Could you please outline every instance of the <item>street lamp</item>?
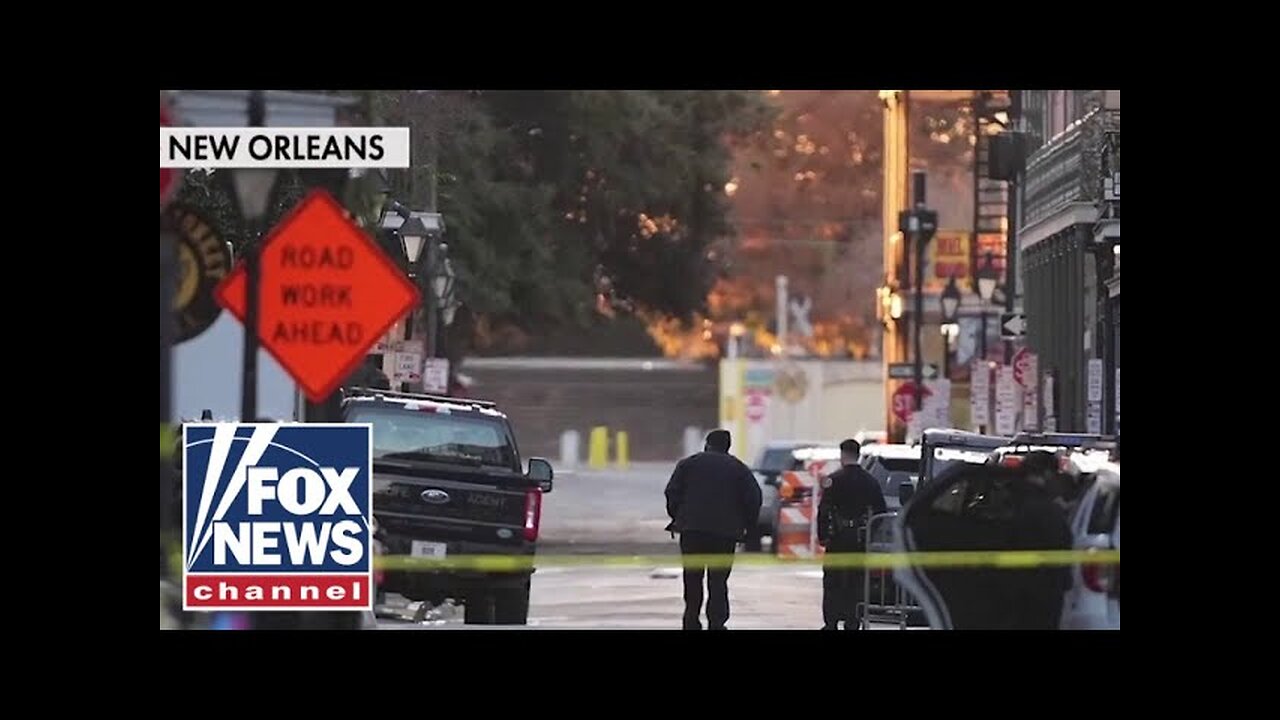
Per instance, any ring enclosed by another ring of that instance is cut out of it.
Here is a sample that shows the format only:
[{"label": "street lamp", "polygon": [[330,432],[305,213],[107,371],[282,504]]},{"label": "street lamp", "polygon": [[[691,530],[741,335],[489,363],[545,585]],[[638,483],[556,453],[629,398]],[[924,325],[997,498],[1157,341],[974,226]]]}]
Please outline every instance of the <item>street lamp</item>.
[{"label": "street lamp", "polygon": [[402,246],[409,264],[409,274],[414,276],[424,246],[428,236],[428,230],[419,218],[411,215],[400,227],[398,233]]},{"label": "street lamp", "polygon": [[278,170],[270,168],[239,168],[231,171],[232,183],[236,197],[238,208],[243,218],[253,224],[259,222],[267,211],[272,190],[278,176]]},{"label": "street lamp", "polygon": [[985,261],[983,267],[977,272],[976,283],[981,302],[980,313],[981,324],[979,342],[979,357],[985,360],[987,351],[987,308],[993,297],[999,281],[999,274],[994,265],[993,253],[989,251],[985,254]]},{"label": "street lamp", "polygon": [[943,369],[942,377],[950,379],[950,359],[952,343],[958,335],[959,328],[956,322],[961,301],[961,296],[954,275],[949,278],[948,283],[941,295],[940,299],[942,314],[941,330],[944,336]]},{"label": "street lamp", "polygon": [[[271,168],[239,168],[231,171],[231,184],[240,214],[246,225],[244,261],[246,272],[246,304],[242,366],[241,422],[254,422],[257,418],[257,361],[259,345],[260,275],[260,252],[258,238],[262,230],[262,222],[267,212],[278,172]],[[250,91],[247,105],[248,125],[252,127],[265,126],[266,106],[265,93],[260,90]]]},{"label": "street lamp", "polygon": [[747,330],[743,323],[734,321],[730,326],[730,339],[728,347],[728,359],[733,360],[738,359],[740,355],[742,339]]},{"label": "street lamp", "polygon": [[438,245],[439,261],[433,264],[431,271],[431,277],[432,287],[438,307],[445,307],[452,301],[455,276],[451,261],[447,254],[448,246],[445,242]]},{"label": "street lamp", "polygon": [[947,285],[941,295],[941,302],[943,323],[950,324],[956,321],[961,300],[960,292],[956,283],[955,277],[951,276]]}]

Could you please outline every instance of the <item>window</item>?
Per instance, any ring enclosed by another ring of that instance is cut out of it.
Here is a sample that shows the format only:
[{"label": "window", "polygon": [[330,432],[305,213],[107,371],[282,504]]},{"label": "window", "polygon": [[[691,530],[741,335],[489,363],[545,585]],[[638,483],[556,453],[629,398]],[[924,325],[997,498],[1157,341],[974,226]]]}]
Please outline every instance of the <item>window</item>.
[{"label": "window", "polygon": [[1112,531],[1120,507],[1120,487],[1113,485],[1100,485],[1098,489],[1098,494],[1093,504],[1086,533],[1091,534],[1106,534]]},{"label": "window", "polygon": [[778,473],[794,469],[797,464],[793,454],[793,449],[774,449],[766,450],[761,461],[759,470],[772,473]]},{"label": "window", "polygon": [[518,456],[506,426],[500,420],[470,415],[437,413],[380,406],[356,406],[349,413],[346,421],[356,423],[370,422],[373,426],[373,453],[375,458],[398,455],[406,459],[414,459],[413,455],[428,455],[474,462],[482,465],[518,469]]},{"label": "window", "polygon": [[881,457],[876,459],[879,464],[889,472],[905,472],[914,474],[919,472],[920,460],[909,458],[889,458]]}]

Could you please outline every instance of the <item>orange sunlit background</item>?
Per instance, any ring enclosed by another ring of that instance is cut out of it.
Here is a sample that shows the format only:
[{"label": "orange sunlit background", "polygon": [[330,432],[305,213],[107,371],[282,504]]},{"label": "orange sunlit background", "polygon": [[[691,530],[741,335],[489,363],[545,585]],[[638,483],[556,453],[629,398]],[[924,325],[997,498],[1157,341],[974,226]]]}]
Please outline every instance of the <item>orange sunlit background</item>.
[{"label": "orange sunlit background", "polygon": [[[775,275],[787,275],[790,295],[811,297],[813,336],[800,341],[807,354],[820,357],[865,359],[879,357],[876,290],[882,279],[882,165],[883,107],[876,91],[766,91],[781,111],[771,130],[734,145],[733,175],[724,187],[738,236],[723,243],[729,271],[716,283],[707,300],[708,312],[687,327],[666,318],[646,318],[648,332],[668,357],[709,358],[721,355],[733,323],[743,322],[750,347],[743,353],[768,355],[775,344]],[[931,204],[938,208],[944,231],[933,248],[927,288],[937,291],[953,273],[963,289],[970,284],[972,205],[973,124],[967,107],[929,109],[912,120],[913,166],[930,171]],[[1003,256],[1002,238],[979,238],[978,255],[990,246]]]}]

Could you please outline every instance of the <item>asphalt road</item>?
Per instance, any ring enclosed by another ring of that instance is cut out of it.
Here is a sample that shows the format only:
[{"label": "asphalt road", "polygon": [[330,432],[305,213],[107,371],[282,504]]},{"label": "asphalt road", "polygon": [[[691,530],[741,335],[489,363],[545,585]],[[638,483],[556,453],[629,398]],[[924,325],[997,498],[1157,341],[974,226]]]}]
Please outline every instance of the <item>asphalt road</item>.
[{"label": "asphalt road", "polygon": [[557,474],[553,491],[544,498],[539,548],[542,553],[553,554],[571,553],[650,554],[678,553],[678,544],[663,529],[668,522],[663,491],[674,466],[674,462],[636,464],[626,470],[592,470],[562,471]]},{"label": "asphalt road", "polygon": [[[603,566],[540,567],[532,578],[529,625],[523,629],[602,629],[679,630],[683,607],[677,542],[663,529],[667,523],[663,490],[675,462],[638,464],[626,470],[557,472],[554,489],[544,500],[539,553],[545,555],[581,554],[671,556],[671,562],[649,567],[615,567]],[[816,566],[737,566],[729,579],[731,614],[728,629],[818,629],[821,625],[821,570]],[[466,626],[462,620],[462,608],[447,604],[430,609],[393,596],[381,613],[378,629],[522,629],[512,626]],[[875,625],[874,630],[897,626]]]},{"label": "asphalt road", "polygon": [[[384,611],[399,617],[381,617],[378,622],[379,629],[396,630],[447,629],[679,630],[683,608],[678,567],[632,568],[545,568],[535,573],[532,583],[530,616],[528,626],[468,626],[463,623],[462,608],[448,605],[427,610],[415,621],[416,604],[407,604],[395,596]],[[729,579],[731,616],[726,628],[733,630],[805,630],[821,628],[821,571],[813,567],[736,567]],[[871,629],[898,629],[895,625],[873,624]]]}]

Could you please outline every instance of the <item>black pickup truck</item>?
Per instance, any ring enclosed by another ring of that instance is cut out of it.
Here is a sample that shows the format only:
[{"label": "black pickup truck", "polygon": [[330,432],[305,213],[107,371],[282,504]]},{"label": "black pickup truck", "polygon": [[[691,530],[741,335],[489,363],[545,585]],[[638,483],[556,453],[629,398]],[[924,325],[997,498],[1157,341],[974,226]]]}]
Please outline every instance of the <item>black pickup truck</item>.
[{"label": "black pickup truck", "polygon": [[542,498],[552,487],[552,468],[547,460],[531,457],[527,473],[523,468],[515,437],[507,418],[490,402],[353,387],[345,391],[342,403],[344,422],[373,424],[373,504],[378,538],[386,554],[440,560],[470,555],[522,556],[531,562],[519,572],[488,572],[458,567],[395,569],[384,572],[379,590],[399,593],[411,599],[438,604],[448,597],[463,603],[466,624],[523,624],[527,623],[532,563],[538,537]]}]

